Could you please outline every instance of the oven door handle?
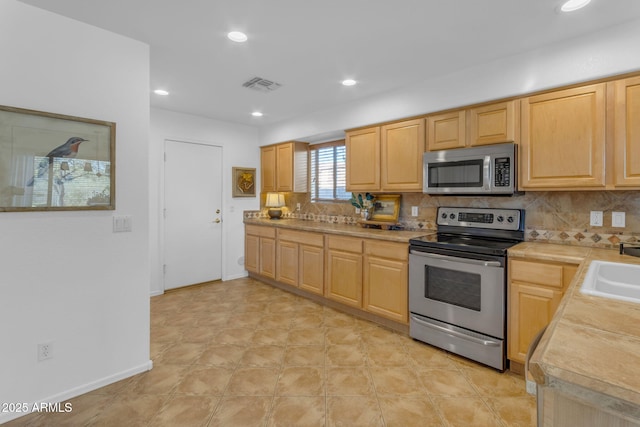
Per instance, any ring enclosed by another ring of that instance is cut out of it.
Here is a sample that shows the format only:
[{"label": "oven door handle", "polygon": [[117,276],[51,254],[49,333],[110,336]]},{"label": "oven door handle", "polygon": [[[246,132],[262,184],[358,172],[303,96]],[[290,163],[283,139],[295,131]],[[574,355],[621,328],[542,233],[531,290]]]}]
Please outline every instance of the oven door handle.
[{"label": "oven door handle", "polygon": [[466,334],[424,321],[412,315],[412,320],[418,323],[423,326],[425,326],[454,337],[459,338],[479,344],[486,346],[493,346],[491,347],[499,346],[501,343],[497,341],[486,340],[482,339],[472,336]]},{"label": "oven door handle", "polygon": [[488,267],[501,267],[501,263],[497,261],[491,261],[479,260],[464,258],[454,257],[443,255],[423,252],[421,251],[411,250],[410,253],[419,256],[430,258],[455,262],[467,264],[483,266]]}]

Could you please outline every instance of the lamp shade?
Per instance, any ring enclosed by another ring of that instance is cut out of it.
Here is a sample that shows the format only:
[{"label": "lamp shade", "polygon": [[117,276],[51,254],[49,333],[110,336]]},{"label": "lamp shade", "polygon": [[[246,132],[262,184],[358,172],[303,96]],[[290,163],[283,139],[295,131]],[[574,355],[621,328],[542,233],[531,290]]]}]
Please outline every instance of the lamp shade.
[{"label": "lamp shade", "polygon": [[279,193],[267,193],[265,205],[267,207],[277,207],[275,208],[281,207],[285,205],[284,195]]}]

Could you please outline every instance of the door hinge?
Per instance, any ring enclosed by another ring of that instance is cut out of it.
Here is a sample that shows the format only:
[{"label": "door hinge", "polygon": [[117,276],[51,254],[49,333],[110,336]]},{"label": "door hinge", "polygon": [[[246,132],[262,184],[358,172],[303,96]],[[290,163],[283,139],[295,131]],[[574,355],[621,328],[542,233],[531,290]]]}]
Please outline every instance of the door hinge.
[{"label": "door hinge", "polygon": [[167,268],[166,264],[163,264],[163,275],[166,275],[166,266]]}]

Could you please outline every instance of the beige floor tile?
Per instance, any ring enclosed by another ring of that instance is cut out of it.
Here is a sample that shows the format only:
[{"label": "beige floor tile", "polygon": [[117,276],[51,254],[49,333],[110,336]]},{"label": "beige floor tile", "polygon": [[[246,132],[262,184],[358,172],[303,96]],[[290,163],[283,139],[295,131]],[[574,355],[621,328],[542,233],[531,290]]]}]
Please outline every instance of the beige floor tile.
[{"label": "beige floor tile", "polygon": [[269,413],[273,397],[237,396],[229,396],[222,399],[214,413],[209,425],[211,427],[256,427],[263,426]]},{"label": "beige floor tile", "polygon": [[[315,309],[314,312],[308,313],[305,312],[297,315],[292,319],[292,325],[297,328],[319,328],[324,326],[324,319],[322,315],[322,311]],[[320,311],[320,313],[315,312]]]},{"label": "beige floor tile", "polygon": [[369,362],[374,366],[407,366],[407,360],[408,356],[403,346],[383,344],[365,344],[365,350],[366,350]]},{"label": "beige floor tile", "polygon": [[316,397],[276,397],[273,403],[273,407],[269,421],[267,426],[316,427],[325,425],[325,399],[323,395]]},{"label": "beige floor tile", "polygon": [[205,348],[201,356],[197,359],[195,363],[201,365],[207,365],[230,368],[238,365],[247,347],[236,345],[224,345],[212,344]]},{"label": "beige floor tile", "polygon": [[161,354],[157,360],[161,363],[187,365],[195,362],[200,357],[207,347],[206,343],[193,343],[179,342],[169,347],[164,351]]},{"label": "beige floor tile", "polygon": [[175,391],[176,393],[183,394],[218,396],[222,396],[233,373],[233,369],[201,366],[196,366],[198,367],[187,372]]},{"label": "beige floor tile", "polygon": [[325,311],[325,318],[324,322],[325,326],[330,327],[353,327],[355,324],[355,318],[346,314],[338,312],[334,310],[335,311]]},{"label": "beige floor tile", "polygon": [[284,366],[325,366],[325,346],[309,346],[305,345],[303,346],[287,346],[284,355]]},{"label": "beige floor tile", "polygon": [[200,317],[197,321],[197,327],[207,327],[207,326],[220,328],[227,325],[228,319],[231,313],[223,312],[212,312],[205,316]]},{"label": "beige floor tile", "polygon": [[440,368],[434,368],[436,369],[422,370],[419,373],[419,377],[424,387],[430,396],[452,397],[478,397],[477,391],[469,382],[462,372],[455,370],[451,370]]},{"label": "beige floor tile", "polygon": [[490,398],[484,399],[488,404],[504,423],[506,425],[512,427],[532,427],[536,426],[536,401],[534,396],[527,396],[525,397],[502,397]]},{"label": "beige floor tile", "polygon": [[327,346],[326,355],[326,361],[327,365],[340,366],[364,366],[366,359],[366,355],[364,349],[359,345],[333,345]]},{"label": "beige floor tile", "polygon": [[241,345],[247,345],[251,343],[254,331],[253,328],[222,328],[216,337],[216,344]]},{"label": "beige floor tile", "polygon": [[327,369],[327,395],[346,396],[369,396],[374,394],[374,388],[368,368],[364,367],[331,367]]},{"label": "beige floor tile", "polygon": [[157,427],[193,426],[194,427],[207,426],[214,410],[220,398],[208,396],[175,396],[166,403],[161,411],[156,417],[152,419],[150,425]]},{"label": "beige floor tile", "polygon": [[217,328],[213,327],[199,326],[191,328],[187,328],[182,335],[182,342],[191,343],[208,343],[212,341],[219,332]]},{"label": "beige floor tile", "polygon": [[286,344],[289,332],[289,329],[277,329],[257,329],[252,336],[250,343],[253,345],[280,345],[282,346]]},{"label": "beige floor tile", "polygon": [[183,332],[183,328],[176,326],[168,326],[157,326],[151,328],[151,340],[156,343],[161,342],[168,342],[173,343],[180,340]]},{"label": "beige floor tile", "polygon": [[412,426],[421,427],[431,427],[442,426],[442,421],[436,409],[428,398],[418,398],[396,397],[380,397],[379,400],[385,425],[387,427],[408,427]]},{"label": "beige floor tile", "polygon": [[478,389],[480,396],[485,397],[513,397],[518,396],[522,397],[527,396],[526,391],[526,385],[524,379],[509,372],[499,373],[501,372],[478,365],[477,366],[469,367],[462,370],[472,384]]},{"label": "beige floor tile", "polygon": [[242,313],[235,313],[229,316],[227,323],[227,328],[238,328],[255,329],[261,322],[262,318],[262,314],[253,313],[249,314],[244,312]]},{"label": "beige floor tile", "polygon": [[315,396],[324,395],[324,367],[287,367],[283,369],[278,380],[275,392],[277,396]]},{"label": "beige floor tile", "polygon": [[184,377],[187,367],[183,365],[176,365],[162,364],[155,367],[151,370],[142,374],[128,393],[124,394],[133,395],[137,394],[142,395],[164,395],[172,393],[176,386]]},{"label": "beige floor tile", "polygon": [[458,427],[477,426],[489,427],[498,426],[502,427],[502,424],[495,414],[488,407],[480,397],[470,397],[438,398],[433,398],[434,405],[437,409],[445,421],[445,425]]},{"label": "beige floor tile", "polygon": [[370,370],[373,380],[376,392],[379,395],[411,396],[418,397],[425,395],[425,391],[412,369],[404,367],[372,367]]},{"label": "beige floor tile", "polygon": [[360,333],[356,328],[352,327],[334,327],[327,329],[325,337],[327,344],[332,344],[336,345],[345,344],[362,344],[362,341]]},{"label": "beige floor tile", "polygon": [[257,326],[258,329],[270,329],[274,328],[281,329],[289,329],[291,325],[292,321],[292,316],[289,314],[272,313],[268,313],[263,316],[260,323]]},{"label": "beige floor tile", "polygon": [[283,362],[285,346],[263,345],[248,346],[240,362],[240,366],[268,367],[272,367],[276,368],[281,366]]},{"label": "beige floor tile", "polygon": [[226,391],[226,395],[261,396],[273,396],[279,372],[276,368],[246,368],[238,367],[232,376]]},{"label": "beige floor tile", "polygon": [[327,420],[326,425],[332,427],[370,427],[383,426],[382,414],[376,398],[372,396],[331,396],[327,398]]},{"label": "beige floor tile", "polygon": [[288,345],[324,345],[325,338],[324,334],[324,330],[320,328],[307,328],[303,329],[291,329],[289,332],[287,342]]},{"label": "beige floor tile", "polygon": [[147,425],[148,422],[159,413],[165,402],[169,400],[169,396],[155,395],[131,395],[124,399],[118,399],[111,404],[105,407],[101,414],[92,422],[92,426],[98,426],[102,427]]}]

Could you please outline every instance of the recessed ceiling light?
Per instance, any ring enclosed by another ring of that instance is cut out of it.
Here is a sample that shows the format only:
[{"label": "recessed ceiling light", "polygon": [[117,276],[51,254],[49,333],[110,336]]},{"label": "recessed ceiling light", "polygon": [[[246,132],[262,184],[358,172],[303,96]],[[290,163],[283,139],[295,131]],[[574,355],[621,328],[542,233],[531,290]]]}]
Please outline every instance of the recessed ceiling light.
[{"label": "recessed ceiling light", "polygon": [[351,79],[347,79],[342,81],[342,85],[347,86],[352,86],[356,85],[357,82],[355,80]]},{"label": "recessed ceiling light", "polygon": [[165,90],[161,89],[157,89],[153,91],[155,92],[154,93],[158,95],[165,96],[169,95],[169,92]]},{"label": "recessed ceiling light", "polygon": [[232,31],[227,34],[227,37],[231,40],[235,42],[244,42],[248,39],[246,34],[242,32],[236,31]]},{"label": "recessed ceiling light", "polygon": [[589,4],[591,0],[567,0],[561,7],[561,11],[566,12],[571,12],[582,8],[588,4]]},{"label": "recessed ceiling light", "polygon": [[257,117],[262,117],[263,115],[263,113],[258,111],[251,112],[252,116]]}]

